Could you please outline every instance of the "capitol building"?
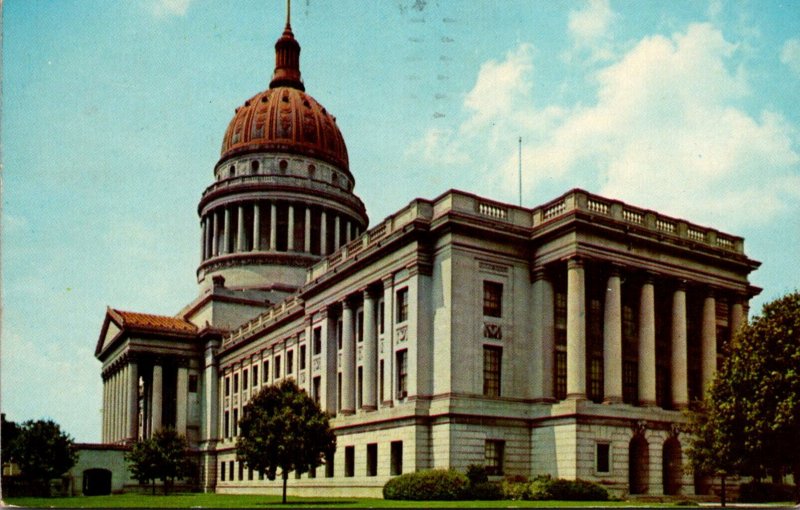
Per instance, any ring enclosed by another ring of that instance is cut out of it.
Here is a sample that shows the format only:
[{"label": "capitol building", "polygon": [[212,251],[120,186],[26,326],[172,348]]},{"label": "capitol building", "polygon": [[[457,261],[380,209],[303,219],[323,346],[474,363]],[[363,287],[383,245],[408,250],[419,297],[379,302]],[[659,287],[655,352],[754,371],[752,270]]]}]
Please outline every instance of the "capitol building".
[{"label": "capitol building", "polygon": [[[456,190],[411,202],[382,221],[370,223],[364,204],[355,192],[359,169],[350,169],[345,140],[332,113],[308,94],[300,73],[300,47],[288,22],[275,45],[276,63],[269,87],[242,102],[223,134],[220,158],[198,203],[200,264],[197,268],[198,295],[174,317],[108,308],[94,355],[102,363],[103,397],[102,450],[121,451],[131,443],[168,426],[185,435],[198,458],[200,490],[229,493],[280,492],[281,480],[269,481],[236,458],[237,425],[247,401],[263,387],[291,377],[329,414],[337,439],[337,452],[315,471],[290,479],[288,489],[293,494],[378,496],[389,477],[422,469],[485,465],[492,476],[541,474],[598,482],[618,493],[657,495],[704,493],[710,480],[689,473],[683,410],[704,394],[718,366],[721,349],[747,317],[749,299],[759,292],[747,278],[760,264],[745,255],[743,238],[575,188],[535,208],[524,208]],[[115,489],[130,482],[122,464],[111,470]]]}]

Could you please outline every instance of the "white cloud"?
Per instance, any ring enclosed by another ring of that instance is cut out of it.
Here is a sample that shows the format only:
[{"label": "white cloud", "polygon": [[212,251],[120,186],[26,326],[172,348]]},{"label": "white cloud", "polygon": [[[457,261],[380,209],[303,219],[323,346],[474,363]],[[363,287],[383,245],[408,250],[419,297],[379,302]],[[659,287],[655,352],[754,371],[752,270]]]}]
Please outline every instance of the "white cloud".
[{"label": "white cloud", "polygon": [[[494,184],[478,177],[472,180],[482,184],[475,191],[511,201],[516,188],[517,134],[524,136],[524,171],[531,179],[524,184],[528,194],[542,187],[563,191],[575,186],[726,230],[765,222],[800,199],[800,156],[796,150],[797,130],[778,113],[765,111],[753,115],[740,107],[751,94],[744,71],[732,65],[738,46],[725,40],[720,31],[708,24],[695,24],[670,37],[654,36],[642,39],[616,61],[591,75],[598,85],[597,95],[589,104],[568,106],[550,105],[538,108],[531,101],[536,80],[529,45],[508,53],[505,60],[482,65],[474,89],[467,94],[464,105],[468,118],[448,137],[440,137],[427,150],[427,155],[459,153],[470,162],[471,171],[483,176],[489,171],[502,177]],[[495,69],[508,71],[510,77],[487,86]]]},{"label": "white cloud", "polygon": [[162,18],[172,16],[184,16],[186,13],[192,1],[193,0],[153,0],[151,4],[151,10],[155,16]]},{"label": "white cloud", "polygon": [[563,56],[570,61],[574,57],[587,56],[590,62],[606,61],[613,58],[613,38],[610,29],[615,17],[615,13],[611,10],[608,0],[589,0],[583,9],[570,11],[568,18],[568,30],[573,43],[573,48]]},{"label": "white cloud", "polygon": [[794,38],[786,41],[783,46],[780,57],[782,63],[786,65],[796,74],[800,77],[800,39]]}]

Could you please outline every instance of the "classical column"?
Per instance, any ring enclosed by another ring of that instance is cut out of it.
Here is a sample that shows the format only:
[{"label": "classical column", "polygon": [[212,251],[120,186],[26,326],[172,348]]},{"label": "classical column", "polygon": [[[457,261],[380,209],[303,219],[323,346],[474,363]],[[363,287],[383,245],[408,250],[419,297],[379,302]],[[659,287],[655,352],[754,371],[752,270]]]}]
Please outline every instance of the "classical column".
[{"label": "classical column", "polygon": [[647,406],[656,406],[656,348],[654,287],[652,278],[648,278],[642,285],[640,297],[639,316],[638,388],[639,404]]},{"label": "classical column", "polygon": [[334,219],[334,251],[340,247],[340,216],[337,214]]},{"label": "classical column", "polygon": [[163,370],[162,366],[154,363],[152,373],[152,433],[159,432],[162,428],[163,406]]},{"label": "classical column", "polygon": [[202,218],[200,222],[201,232],[201,261],[204,261],[206,258],[207,234],[208,231],[206,218]]},{"label": "classical column", "polygon": [[383,348],[384,370],[383,375],[384,399],[381,405],[384,407],[392,407],[395,395],[393,371],[394,365],[394,346],[393,342],[394,322],[394,316],[393,312],[394,302],[393,274],[382,278],[384,302],[383,328]]},{"label": "classical column", "polygon": [[701,358],[702,366],[701,370],[702,394],[704,396],[712,382],[717,368],[717,349],[716,326],[716,305],[713,291],[709,290],[708,295],[704,298],[701,331]]},{"label": "classical column", "polygon": [[585,287],[583,263],[578,257],[568,260],[567,291],[567,398],[574,399],[581,399],[586,398],[586,350],[585,319]]},{"label": "classical column", "polygon": [[342,385],[341,412],[346,415],[353,414],[355,410],[354,403],[355,356],[354,319],[354,310],[352,302],[346,298],[342,304],[342,365],[341,369],[342,373]]},{"label": "classical column", "polygon": [[127,437],[128,429],[128,402],[127,397],[128,391],[128,368],[127,363],[122,366],[120,373],[120,409],[119,432],[118,432],[120,441],[124,441]]},{"label": "classical column", "polygon": [[737,297],[732,303],[731,307],[730,318],[730,331],[731,339],[735,335],[745,322],[744,308],[741,299]]},{"label": "classical column", "polygon": [[350,222],[347,218],[344,222],[346,241],[348,244],[351,240],[351,224]]},{"label": "classical column", "polygon": [[253,238],[252,251],[260,251],[261,247],[260,245],[261,239],[261,223],[260,206],[258,202],[253,203],[253,232],[252,236]]},{"label": "classical column", "polygon": [[534,273],[533,292],[533,346],[540,354],[532,358],[539,362],[531,372],[533,387],[533,398],[549,400],[554,399],[554,354],[555,344],[554,311],[554,297],[552,284],[548,279],[544,269],[539,269]]},{"label": "classical column", "polygon": [[322,385],[324,393],[322,394],[321,404],[324,410],[334,416],[337,411],[337,401],[338,349],[336,338],[337,324],[337,317],[333,307],[327,307],[320,314],[323,321],[321,332],[322,350],[322,355],[321,359],[322,367]]},{"label": "classical column", "polygon": [[604,337],[604,402],[609,403],[617,403],[622,401],[623,390],[622,385],[622,322],[621,283],[618,268],[612,268],[608,280],[605,299],[603,339]]},{"label": "classical column", "polygon": [[218,420],[220,399],[219,398],[220,393],[219,390],[220,384],[216,354],[219,344],[219,340],[208,340],[205,345],[204,355],[203,390],[204,397],[203,418],[201,425],[201,437],[206,441],[214,440],[218,438]]},{"label": "classical column", "polygon": [[322,256],[327,255],[327,218],[326,211],[323,209],[321,212],[320,235],[320,252]]},{"label": "classical column", "polygon": [[246,241],[245,236],[244,205],[240,203],[238,206],[237,229],[237,241],[236,252],[245,252]]},{"label": "classical column", "polygon": [[110,442],[116,442],[117,438],[117,423],[119,418],[118,413],[119,410],[118,405],[118,373],[116,370],[111,377],[111,411],[110,436]]},{"label": "classical column", "polygon": [[295,210],[293,205],[289,203],[288,208],[288,215],[287,238],[287,251],[294,251],[294,236],[295,214]]},{"label": "classical column", "polygon": [[671,338],[672,360],[672,394],[673,406],[678,409],[687,407],[689,402],[688,393],[687,343],[686,297],[684,285],[680,285],[674,292],[673,297]]},{"label": "classical column", "polygon": [[305,210],[304,227],[304,252],[311,253],[311,207],[306,206]]},{"label": "classical column", "polygon": [[270,240],[269,251],[277,251],[277,205],[274,201],[270,203]]},{"label": "classical column", "polygon": [[373,411],[377,409],[376,385],[377,377],[377,321],[376,323],[377,301],[378,297],[374,289],[367,289],[363,294],[364,303],[363,312],[364,321],[363,330],[364,339],[363,354],[363,391],[362,408],[367,411]]},{"label": "classical column", "polygon": [[230,253],[232,248],[231,243],[230,223],[231,223],[230,213],[230,209],[226,206],[224,209],[224,216],[223,239],[223,246],[221,251],[224,255]]},{"label": "classical column", "polygon": [[211,241],[212,245],[211,250],[211,256],[218,256],[218,225],[217,214],[216,210],[211,212],[212,226],[212,236]]},{"label": "classical column", "polygon": [[179,434],[186,435],[187,415],[188,380],[188,368],[181,366],[177,368],[176,389],[176,416],[175,429]]},{"label": "classical column", "polygon": [[128,365],[128,399],[127,403],[128,409],[128,424],[127,436],[132,442],[138,439],[138,390],[139,388],[138,383],[139,379],[138,370],[138,364],[134,361],[130,361]]}]

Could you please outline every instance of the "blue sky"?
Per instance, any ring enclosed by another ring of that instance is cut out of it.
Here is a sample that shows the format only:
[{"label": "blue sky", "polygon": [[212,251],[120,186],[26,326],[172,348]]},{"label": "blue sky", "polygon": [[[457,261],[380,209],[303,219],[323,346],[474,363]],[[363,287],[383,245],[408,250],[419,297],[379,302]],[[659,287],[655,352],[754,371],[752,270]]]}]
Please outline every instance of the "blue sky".
[{"label": "blue sky", "polygon": [[[523,136],[523,204],[532,208],[576,186],[746,237],[746,253],[764,264],[750,279],[765,289],[752,308],[800,287],[800,1],[552,1],[294,0],[292,26],[302,47],[301,68],[308,92],[335,114],[347,143],[356,186],[374,225],[418,196],[431,198],[452,187],[516,203],[517,137]],[[106,307],[172,315],[195,296],[200,240],[196,206],[203,189],[210,183],[225,129],[236,107],[267,86],[274,64],[274,43],[282,31],[286,7],[283,1],[142,0],[118,2],[84,0],[6,0],[3,5],[2,142],[2,408],[12,420],[52,417],[79,441],[99,441],[101,417],[100,365],[92,355]]]}]

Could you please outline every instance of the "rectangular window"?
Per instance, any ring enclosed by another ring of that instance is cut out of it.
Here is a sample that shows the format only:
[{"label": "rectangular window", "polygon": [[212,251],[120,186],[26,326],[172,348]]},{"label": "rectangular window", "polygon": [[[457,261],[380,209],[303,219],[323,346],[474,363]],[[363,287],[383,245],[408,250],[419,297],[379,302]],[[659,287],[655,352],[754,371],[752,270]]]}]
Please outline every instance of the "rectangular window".
[{"label": "rectangular window", "polygon": [[357,369],[357,408],[360,409],[363,407],[363,367],[359,366]]},{"label": "rectangular window", "polygon": [[274,359],[274,375],[273,380],[277,379],[281,377],[281,360],[280,356],[276,356]]},{"label": "rectangular window", "polygon": [[248,369],[244,369],[242,375],[242,387],[243,391],[248,389],[249,375]]},{"label": "rectangular window", "polygon": [[248,468],[248,480],[251,481],[254,479],[254,472],[252,468]]},{"label": "rectangular window", "polygon": [[363,342],[363,336],[364,316],[363,311],[359,310],[356,315],[356,329],[355,334],[357,343]]},{"label": "rectangular window", "polygon": [[198,376],[196,375],[189,375],[188,384],[188,392],[193,393],[197,393],[198,389]]},{"label": "rectangular window", "polygon": [[366,466],[367,476],[377,476],[378,451],[378,447],[377,443],[367,444],[367,451]]},{"label": "rectangular window", "polygon": [[336,332],[337,338],[337,346],[338,350],[342,350],[343,344],[343,323],[341,319],[340,318],[337,322],[337,328]]},{"label": "rectangular window", "polygon": [[379,363],[379,402],[383,403],[384,399],[384,360],[380,360]]},{"label": "rectangular window", "polygon": [[345,449],[345,470],[344,477],[354,477],[355,459],[355,446],[346,446]]},{"label": "rectangular window", "polygon": [[262,366],[262,383],[267,383],[269,379],[269,360],[264,360]]},{"label": "rectangular window", "polygon": [[483,315],[491,317],[502,317],[502,302],[503,284],[491,281],[483,281]]},{"label": "rectangular window", "polygon": [[331,453],[330,455],[326,455],[325,468],[325,477],[330,478],[334,477],[334,469],[335,465],[334,462],[335,458],[335,454]]},{"label": "rectangular window", "polygon": [[229,438],[231,437],[230,432],[230,416],[229,411],[225,411],[224,413],[223,428],[224,433],[224,437]]},{"label": "rectangular window", "polygon": [[312,351],[313,355],[317,355],[321,354],[322,349],[321,328],[322,327],[318,327],[313,329],[312,336]]},{"label": "rectangular window", "polygon": [[244,477],[244,463],[240,461],[238,463],[238,479],[239,481],[243,481]]},{"label": "rectangular window", "polygon": [[566,399],[567,387],[567,355],[566,351],[560,350],[555,351],[555,397],[560,400]]},{"label": "rectangular window", "polygon": [[594,355],[590,360],[589,373],[589,399],[597,403],[602,402],[604,396],[603,375],[604,371],[603,362],[603,357]]},{"label": "rectangular window", "polygon": [[264,480],[264,475],[263,471],[259,471],[258,476],[258,480]]},{"label": "rectangular window", "polygon": [[342,373],[338,371],[337,378],[337,410],[341,410],[342,404]]},{"label": "rectangular window", "polygon": [[254,365],[252,368],[252,385],[253,387],[257,386],[259,381],[258,376],[258,365]]},{"label": "rectangular window", "polygon": [[638,404],[638,361],[626,361],[623,362],[623,402],[634,405]]},{"label": "rectangular window", "polygon": [[378,306],[378,323],[379,333],[382,334],[384,333],[385,324],[385,308],[384,303],[381,299]]},{"label": "rectangular window", "polygon": [[233,392],[236,393],[239,391],[239,375],[240,374],[236,373],[233,378]]},{"label": "rectangular window", "polygon": [[408,317],[408,288],[404,288],[397,291],[396,296],[396,319],[397,323],[401,323],[407,321]]},{"label": "rectangular window", "polygon": [[567,297],[565,292],[555,292],[554,297],[554,315],[555,341],[556,345],[566,345],[566,329],[567,307]]},{"label": "rectangular window", "polygon": [[225,388],[224,393],[226,397],[230,396],[230,378],[231,377],[227,376],[225,378]]},{"label": "rectangular window", "polygon": [[403,441],[392,441],[390,447],[390,474],[394,476],[402,474],[403,470]]},{"label": "rectangular window", "polygon": [[504,441],[498,440],[486,440],[485,445],[485,463],[487,474],[495,476],[503,475],[504,446],[505,446]]},{"label": "rectangular window", "polygon": [[610,444],[606,443],[598,443],[596,446],[596,473],[610,473]]},{"label": "rectangular window", "polygon": [[301,370],[305,370],[307,362],[306,357],[306,347],[305,345],[301,345],[299,349],[299,369]]},{"label": "rectangular window", "polygon": [[287,359],[286,368],[287,374],[292,374],[294,371],[294,351],[290,349],[287,353]]},{"label": "rectangular window", "polygon": [[315,403],[319,404],[320,402],[321,380],[321,376],[314,376],[312,384],[312,397]]},{"label": "rectangular window", "polygon": [[483,394],[486,396],[499,397],[501,393],[501,370],[502,348],[493,346],[484,346],[483,351]]},{"label": "rectangular window", "polygon": [[233,435],[238,437],[239,433],[238,430],[238,409],[234,409],[233,411],[232,434]]},{"label": "rectangular window", "polygon": [[234,481],[234,461],[229,461],[228,465],[229,471],[229,477],[230,481]]},{"label": "rectangular window", "polygon": [[308,472],[308,478],[316,478],[316,466],[312,467],[311,467]]},{"label": "rectangular window", "polygon": [[396,353],[397,379],[397,398],[401,399],[407,397],[407,387],[408,367],[407,350],[401,350]]},{"label": "rectangular window", "polygon": [[221,462],[220,465],[220,481],[225,481],[226,479],[226,469],[225,462]]}]

